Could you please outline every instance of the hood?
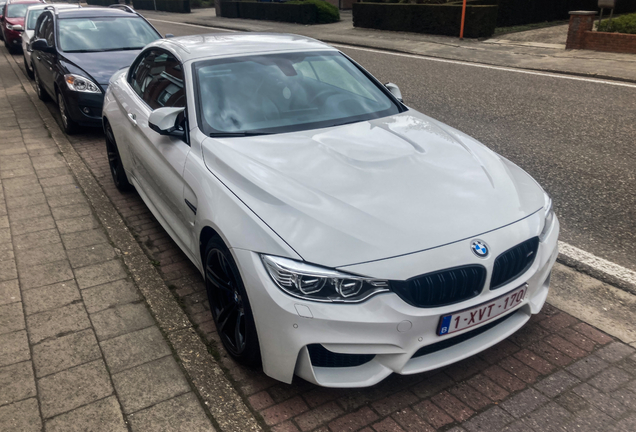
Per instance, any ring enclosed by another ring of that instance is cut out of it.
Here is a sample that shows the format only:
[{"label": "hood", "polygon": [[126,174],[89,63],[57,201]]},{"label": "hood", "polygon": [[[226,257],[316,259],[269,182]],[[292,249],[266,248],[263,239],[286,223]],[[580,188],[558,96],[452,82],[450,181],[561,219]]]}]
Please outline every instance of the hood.
[{"label": "hood", "polygon": [[[137,56],[141,50],[132,50],[128,51],[116,51],[85,53],[62,53],[65,59],[76,67],[81,69],[86,73],[99,85],[105,87],[108,85],[110,77],[118,70],[131,64]],[[81,73],[81,71],[73,71],[71,67],[67,67],[71,73]]]},{"label": "hood", "polygon": [[6,24],[15,25],[20,25],[24,26],[24,17],[21,17],[9,18],[8,17],[4,19]]},{"label": "hood", "polygon": [[544,205],[543,190],[527,173],[469,137],[411,110],[395,116],[331,128],[267,136],[218,139],[208,138],[202,143],[205,163],[233,192],[308,262],[334,267],[382,259],[425,250],[475,236],[502,227],[531,215]]}]

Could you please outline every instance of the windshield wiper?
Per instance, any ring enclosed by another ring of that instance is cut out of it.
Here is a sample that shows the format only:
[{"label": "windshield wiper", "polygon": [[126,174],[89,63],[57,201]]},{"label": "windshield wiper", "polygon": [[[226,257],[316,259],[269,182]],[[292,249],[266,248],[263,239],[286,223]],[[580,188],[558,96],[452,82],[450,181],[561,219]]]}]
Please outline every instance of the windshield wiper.
[{"label": "windshield wiper", "polygon": [[140,50],[144,47],[124,47],[122,48],[98,49],[94,50],[73,50],[65,51],[63,52],[70,53],[91,53],[104,52],[121,51],[136,50]]},{"label": "windshield wiper", "polygon": [[128,47],[114,48],[100,50],[103,52],[118,51],[139,50],[143,49],[143,45],[142,47]]},{"label": "windshield wiper", "polygon": [[242,132],[224,132],[212,133],[211,132],[210,137],[218,138],[233,137],[247,137],[252,136],[269,135],[273,134],[266,132],[244,131]]}]

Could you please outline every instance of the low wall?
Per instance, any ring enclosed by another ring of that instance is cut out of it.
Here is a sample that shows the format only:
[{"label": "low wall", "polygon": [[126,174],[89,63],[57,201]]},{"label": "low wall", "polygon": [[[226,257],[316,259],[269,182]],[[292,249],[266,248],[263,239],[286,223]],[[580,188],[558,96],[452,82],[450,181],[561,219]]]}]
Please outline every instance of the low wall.
[{"label": "low wall", "polygon": [[147,10],[155,10],[155,3],[156,5],[156,10],[161,11],[173,12],[182,13],[189,13],[191,12],[189,0],[132,0],[132,2],[134,9]]},{"label": "low wall", "polygon": [[[462,4],[413,4],[373,3],[353,3],[353,21],[354,27],[371,28],[383,30],[402,31],[455,36],[459,37],[462,11]],[[497,6],[491,5],[472,5],[467,7],[464,32],[464,36],[469,38],[490,37],[494,33],[497,17]]]},{"label": "low wall", "polygon": [[583,49],[610,52],[621,53],[636,54],[636,35],[632,34],[628,34],[601,32],[592,31],[596,12],[580,11],[570,12],[570,20],[566,45],[566,49]]},{"label": "low wall", "polygon": [[620,53],[636,54],[636,35],[631,34],[611,33],[603,32],[587,31],[584,35],[582,45],[580,49],[584,49]]},{"label": "low wall", "polygon": [[288,22],[304,24],[315,24],[317,21],[317,9],[315,5],[311,4],[291,4],[267,2],[220,1],[221,16],[228,18],[238,18],[260,20],[264,20]]}]

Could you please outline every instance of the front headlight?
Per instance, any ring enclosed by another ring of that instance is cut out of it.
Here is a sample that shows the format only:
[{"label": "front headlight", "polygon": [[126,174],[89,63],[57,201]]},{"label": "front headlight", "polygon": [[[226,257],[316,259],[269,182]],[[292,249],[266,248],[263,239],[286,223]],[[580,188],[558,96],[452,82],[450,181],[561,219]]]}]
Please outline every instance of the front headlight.
[{"label": "front headlight", "polygon": [[546,203],[544,207],[544,223],[542,231],[539,237],[540,241],[544,241],[551,228],[553,224],[555,215],[553,207],[551,198],[545,193],[545,201]]},{"label": "front headlight", "polygon": [[100,88],[93,82],[89,79],[79,75],[72,74],[63,75],[69,89],[73,91],[91,93],[101,93]]},{"label": "front headlight", "polygon": [[275,284],[285,292],[293,296],[307,300],[327,302],[359,302],[365,300],[371,296],[389,290],[389,285],[387,280],[372,279],[344,273],[334,270],[320,267],[289,259],[266,255],[261,255],[264,265]]}]

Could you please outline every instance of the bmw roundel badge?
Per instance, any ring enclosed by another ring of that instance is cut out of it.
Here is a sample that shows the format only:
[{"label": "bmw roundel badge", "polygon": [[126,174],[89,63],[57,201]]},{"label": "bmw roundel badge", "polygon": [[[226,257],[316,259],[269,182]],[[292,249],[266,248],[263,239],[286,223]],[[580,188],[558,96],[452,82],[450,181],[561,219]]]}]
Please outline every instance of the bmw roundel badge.
[{"label": "bmw roundel badge", "polygon": [[471,243],[471,249],[475,255],[476,255],[481,258],[484,258],[488,256],[489,252],[488,246],[487,245],[484,241],[478,240],[473,240]]}]

